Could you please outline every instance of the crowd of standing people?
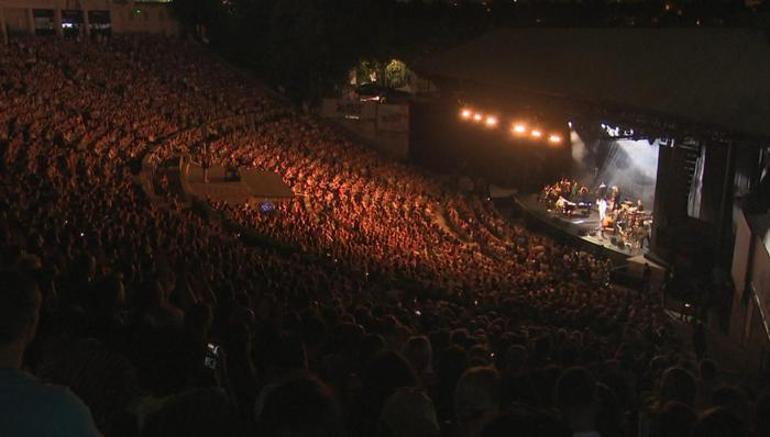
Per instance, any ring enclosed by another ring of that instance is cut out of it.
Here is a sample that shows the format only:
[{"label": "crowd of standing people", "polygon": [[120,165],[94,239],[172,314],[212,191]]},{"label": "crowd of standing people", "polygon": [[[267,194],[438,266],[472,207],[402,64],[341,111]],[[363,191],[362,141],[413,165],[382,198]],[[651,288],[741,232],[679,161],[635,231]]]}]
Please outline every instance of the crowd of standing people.
[{"label": "crowd of standing people", "polygon": [[[201,435],[306,436],[562,436],[767,435],[770,397],[740,386],[722,386],[717,363],[705,356],[699,362],[678,344],[656,297],[610,285],[608,261],[559,243],[506,220],[487,199],[467,195],[426,172],[385,159],[312,116],[296,113],[268,94],[259,82],[209,54],[204,47],[180,40],[133,36],[92,43],[44,39],[19,39],[0,47],[0,387],[0,435],[79,435],[134,436]],[[267,213],[251,207],[211,202],[220,219],[216,220],[141,182],[141,162],[159,163],[182,154],[196,155],[203,148],[217,164],[253,167],[278,172],[298,196]],[[260,235],[262,244],[247,244],[232,224]]]}]

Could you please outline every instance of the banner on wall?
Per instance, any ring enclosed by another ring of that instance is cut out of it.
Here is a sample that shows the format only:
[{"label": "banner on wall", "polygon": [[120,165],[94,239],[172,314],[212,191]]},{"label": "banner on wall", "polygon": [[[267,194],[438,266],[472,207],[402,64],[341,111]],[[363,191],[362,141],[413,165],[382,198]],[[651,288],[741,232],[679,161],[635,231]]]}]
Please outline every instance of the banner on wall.
[{"label": "banner on wall", "polygon": [[322,103],[322,108],[321,112],[323,117],[332,118],[338,118],[358,120],[371,120],[376,119],[377,109],[377,103],[373,102],[365,102],[336,99],[324,99]]},{"label": "banner on wall", "polygon": [[323,99],[320,116],[334,120],[337,124],[366,141],[377,150],[390,156],[403,160],[408,159],[409,151],[409,106],[405,104],[385,104],[373,102],[365,102],[337,99]]}]

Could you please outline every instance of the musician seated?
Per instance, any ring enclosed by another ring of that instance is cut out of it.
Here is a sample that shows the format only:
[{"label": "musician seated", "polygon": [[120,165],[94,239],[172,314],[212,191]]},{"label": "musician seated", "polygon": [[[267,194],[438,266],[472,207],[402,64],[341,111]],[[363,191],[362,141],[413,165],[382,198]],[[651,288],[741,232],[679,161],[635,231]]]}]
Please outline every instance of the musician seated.
[{"label": "musician seated", "polygon": [[568,200],[564,196],[560,196],[555,205],[557,210],[563,213],[568,215],[572,213],[576,208],[577,204]]}]

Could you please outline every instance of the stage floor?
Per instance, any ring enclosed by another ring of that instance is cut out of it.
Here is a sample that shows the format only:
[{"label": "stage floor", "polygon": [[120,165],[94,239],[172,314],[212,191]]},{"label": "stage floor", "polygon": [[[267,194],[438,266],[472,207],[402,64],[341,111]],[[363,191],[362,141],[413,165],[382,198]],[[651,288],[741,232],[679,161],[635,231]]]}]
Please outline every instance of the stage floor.
[{"label": "stage floor", "polygon": [[631,257],[645,254],[648,250],[625,246],[618,238],[614,238],[610,232],[601,233],[598,211],[592,209],[588,216],[567,216],[547,209],[545,205],[538,201],[538,194],[515,196],[515,201],[525,214],[556,230],[608,251],[612,251],[616,255]]},{"label": "stage floor", "polygon": [[183,188],[199,198],[225,202],[231,205],[241,205],[253,201],[259,202],[265,200],[290,199],[294,195],[291,188],[286,184],[278,174],[251,168],[240,169],[240,181],[226,181],[224,168],[220,166],[214,166],[209,171],[209,182],[204,182],[203,171],[198,165],[190,164],[188,174],[182,178],[186,179]]}]

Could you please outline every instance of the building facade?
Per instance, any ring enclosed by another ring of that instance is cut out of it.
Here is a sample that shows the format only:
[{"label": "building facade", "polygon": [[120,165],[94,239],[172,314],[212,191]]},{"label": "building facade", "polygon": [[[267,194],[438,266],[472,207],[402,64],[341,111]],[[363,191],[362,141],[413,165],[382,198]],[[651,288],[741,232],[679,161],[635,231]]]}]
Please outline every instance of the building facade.
[{"label": "building facade", "polygon": [[62,37],[92,37],[100,34],[147,33],[177,35],[181,29],[173,14],[168,0],[0,0],[0,41],[5,42],[15,35],[56,35]]}]

